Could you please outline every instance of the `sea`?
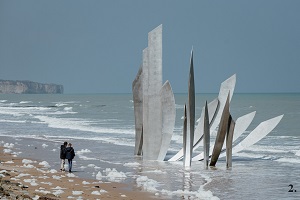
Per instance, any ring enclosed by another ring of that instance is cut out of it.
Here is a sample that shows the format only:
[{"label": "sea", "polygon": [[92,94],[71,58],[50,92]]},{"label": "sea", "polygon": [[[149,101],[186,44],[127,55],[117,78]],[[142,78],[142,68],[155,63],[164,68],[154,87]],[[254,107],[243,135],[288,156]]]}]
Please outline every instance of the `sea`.
[{"label": "sea", "polygon": [[[241,137],[245,137],[263,121],[284,114],[282,120],[268,135],[258,142],[244,150],[233,155],[231,168],[226,168],[226,158],[220,158],[215,167],[205,167],[203,161],[193,161],[190,168],[185,168],[182,161],[148,161],[139,156],[134,156],[135,131],[133,99],[132,94],[5,94],[0,94],[0,144],[17,156],[46,161],[54,169],[59,170],[60,166],[59,152],[60,146],[64,141],[72,143],[76,153],[73,166],[73,173],[79,177],[106,182],[114,181],[128,183],[130,189],[150,192],[161,199],[229,199],[233,200],[244,199],[300,199],[300,94],[296,93],[270,94],[243,94],[235,93],[230,104],[230,112],[235,119],[256,110],[256,114],[251,124]],[[182,147],[182,134],[184,105],[187,101],[187,94],[175,94],[176,112],[176,121],[171,143],[166,157],[174,156]],[[200,117],[201,111],[206,101],[210,102],[217,97],[217,94],[196,94],[196,118]],[[201,146],[193,153],[198,154],[202,151]]]}]

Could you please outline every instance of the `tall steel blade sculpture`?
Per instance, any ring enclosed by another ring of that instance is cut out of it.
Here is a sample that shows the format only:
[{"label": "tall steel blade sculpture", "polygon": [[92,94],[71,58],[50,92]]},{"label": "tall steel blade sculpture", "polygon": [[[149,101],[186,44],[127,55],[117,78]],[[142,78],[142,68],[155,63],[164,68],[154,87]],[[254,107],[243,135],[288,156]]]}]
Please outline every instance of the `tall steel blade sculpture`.
[{"label": "tall steel blade sculpture", "polygon": [[[187,111],[186,104],[184,105],[184,109],[183,126],[183,149],[185,150],[189,148],[190,147],[189,143],[190,141],[188,140],[187,123]],[[189,152],[188,151],[184,151],[184,163],[183,161],[184,167],[186,167],[190,165],[190,163],[188,159],[186,159],[186,156],[190,156],[185,154],[189,154]]]},{"label": "tall steel blade sculpture", "polygon": [[162,126],[163,124],[162,131],[162,140],[160,149],[158,157],[158,160],[163,161],[165,157],[169,147],[173,133],[173,131],[175,124],[176,111],[175,106],[175,100],[170,83],[167,80],[166,82],[163,86],[161,91],[162,111]]},{"label": "tall steel blade sculpture", "polygon": [[[169,159],[169,161],[176,161],[184,158],[184,166],[187,167],[191,166],[191,160],[196,161],[205,159],[205,166],[208,166],[210,153],[212,151],[210,165],[214,167],[219,157],[225,156],[226,149],[226,167],[232,167],[232,154],[240,151],[254,144],[264,137],[275,128],[282,118],[283,115],[274,118],[261,123],[241,142],[234,146],[233,143],[243,134],[254,118],[255,112],[250,113],[239,118],[235,121],[232,117],[229,111],[230,103],[235,88],[236,78],[235,74],[226,80],[221,85],[220,90],[217,98],[208,104],[206,103],[202,110],[197,127],[195,128],[195,89],[194,80],[193,49],[191,52],[188,88],[188,101],[184,108],[183,147],[179,152]],[[148,33],[148,47],[143,50],[143,61],[141,66],[132,85],[134,105],[135,125],[135,131],[136,135],[134,155],[142,155],[144,160],[164,160],[168,150],[171,140],[175,123],[176,112],[174,95],[170,83],[167,81],[162,87],[162,24]],[[193,150],[196,150],[201,144],[203,138],[203,152],[191,159]],[[217,134],[214,146],[210,146],[210,135],[216,133]],[[226,143],[224,143],[226,137]]]},{"label": "tall steel blade sculpture", "polygon": [[203,137],[204,135],[203,144],[204,160],[204,165],[207,169],[209,162],[209,156],[210,140],[210,135],[209,118],[208,109],[207,105],[207,101],[206,100],[205,108],[205,112],[203,122],[203,133],[204,131]]},{"label": "tall steel blade sculpture", "polygon": [[[252,121],[254,117],[256,112],[255,111],[240,117],[236,120],[236,124],[234,129],[233,138],[233,142],[235,142],[238,137],[242,135],[242,133],[244,133]],[[193,157],[192,161],[200,161],[204,159],[204,154],[203,152],[197,155],[198,156]],[[209,152],[212,152],[214,146],[211,146]],[[223,144],[222,153],[225,149],[224,145]]]},{"label": "tall steel blade sculpture", "polygon": [[193,50],[191,51],[190,68],[189,78],[188,91],[188,97],[187,116],[187,127],[186,142],[186,146],[184,149],[184,166],[187,167],[191,166],[191,162],[194,139],[195,121],[195,93],[194,78],[193,59]]},{"label": "tall steel blade sculpture", "polygon": [[134,106],[135,124],[135,131],[136,135],[135,144],[135,148],[134,155],[142,155],[142,148],[143,140],[142,136],[143,132],[143,93],[142,86],[143,82],[142,73],[142,67],[140,67],[140,68],[137,75],[135,80],[134,80],[132,85]]},{"label": "tall steel blade sculpture", "polygon": [[162,24],[148,33],[148,47],[143,50],[143,59],[142,66],[133,82],[132,88],[133,92],[134,105],[136,132],[135,150],[134,155],[143,155],[143,159],[148,160],[164,160],[171,140],[175,123],[176,112],[174,95],[170,83],[167,81],[162,87]]},{"label": "tall steel blade sculpture", "polygon": [[211,158],[210,165],[211,166],[215,166],[216,163],[218,159],[222,149],[225,138],[225,136],[228,130],[228,122],[230,114],[229,111],[229,103],[230,93],[228,93],[228,95],[224,109],[222,114],[220,123],[217,135],[215,141],[215,143]]},{"label": "tall steel blade sculpture", "polygon": [[[194,143],[193,150],[197,149],[200,145],[200,143],[203,137],[203,123],[199,123],[203,121],[204,115],[205,107],[203,107],[201,115],[198,121],[199,121],[194,133]],[[210,125],[214,119],[215,114],[218,107],[219,103],[218,99],[215,99],[207,105],[208,107],[208,113],[209,119]],[[182,159],[183,157],[183,152],[184,148],[181,149],[181,150],[177,152],[174,156],[169,159],[168,161],[177,161]]]},{"label": "tall steel blade sculpture", "polygon": [[226,136],[226,164],[227,168],[232,167],[232,148],[233,136],[235,125],[235,121],[233,120],[231,114],[229,117],[228,123],[228,127],[229,125],[228,130]]},{"label": "tall steel blade sculpture", "polygon": [[235,153],[236,153],[245,149],[256,143],[266,136],[269,133],[276,127],[281,120],[283,116],[284,115],[279,115],[281,116],[278,116],[260,123],[252,132],[250,132],[248,136],[238,144],[237,145],[233,147],[232,152]]}]

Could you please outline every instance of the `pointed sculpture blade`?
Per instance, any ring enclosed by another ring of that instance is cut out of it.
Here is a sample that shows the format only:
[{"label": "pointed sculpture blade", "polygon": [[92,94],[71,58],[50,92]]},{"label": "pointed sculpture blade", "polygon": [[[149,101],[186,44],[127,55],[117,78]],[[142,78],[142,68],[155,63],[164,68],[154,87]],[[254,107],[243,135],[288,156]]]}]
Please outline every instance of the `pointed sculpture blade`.
[{"label": "pointed sculpture blade", "polygon": [[232,153],[236,153],[243,150],[256,143],[263,138],[273,130],[278,124],[281,120],[283,116],[284,115],[279,115],[281,116],[278,116],[260,123],[245,139],[235,146],[233,147],[232,152]]},{"label": "pointed sculpture blade", "polygon": [[230,115],[228,123],[229,125],[228,130],[226,136],[226,164],[227,168],[233,167],[232,166],[232,149],[233,137],[235,126],[235,121],[233,120],[231,115]]},{"label": "pointed sculpture blade", "polygon": [[[254,117],[256,112],[255,111],[240,117],[236,120],[236,124],[234,130],[233,138],[233,142],[235,142],[238,137],[243,133],[245,132],[248,127],[251,123]],[[203,160],[204,156],[204,154],[203,152],[192,158],[193,161],[199,161]],[[212,151],[214,146],[211,146],[210,148],[210,152]],[[223,145],[222,152],[225,150],[225,147]]]},{"label": "pointed sculpture blade", "polygon": [[215,166],[216,162],[217,162],[223,146],[225,138],[228,128],[228,122],[230,113],[229,112],[229,105],[230,93],[229,91],[228,96],[224,108],[221,119],[217,135],[215,141],[215,143],[211,158],[210,165],[211,166]]},{"label": "pointed sculpture blade", "polygon": [[157,160],[162,161],[163,161],[165,157],[171,141],[175,124],[176,113],[175,102],[174,94],[173,94],[171,86],[169,82],[170,81],[166,81],[162,88],[161,92],[162,110],[162,118],[163,122],[162,133],[162,139],[160,151]]},{"label": "pointed sculpture blade", "polygon": [[189,152],[188,153],[187,136],[187,114],[186,103],[184,106],[184,114],[183,129],[183,149],[185,150],[184,153],[184,157],[183,161],[184,161],[183,163],[185,167],[189,166],[190,164],[190,160],[185,158],[187,157],[186,156]]},{"label": "pointed sculpture blade", "polygon": [[190,68],[189,78],[188,87],[188,97],[187,116],[187,129],[186,142],[186,146],[184,160],[185,166],[187,167],[191,166],[192,151],[193,147],[193,143],[195,127],[195,94],[194,77],[193,58],[193,50],[191,51]]},{"label": "pointed sculpture blade", "polygon": [[223,82],[221,84],[218,97],[219,103],[218,110],[214,119],[211,125],[211,133],[217,128],[220,122],[220,121],[225,104],[227,99],[228,93],[230,94],[229,99],[229,103],[231,101],[235,86],[236,80],[236,74],[234,74]]},{"label": "pointed sculpture blade", "polygon": [[161,145],[162,137],[162,119],[161,98],[160,93],[162,85],[162,24],[153,30],[148,34],[148,48],[144,50],[143,57],[143,76],[145,80],[143,82],[143,122],[143,159],[148,160],[157,160]]},{"label": "pointed sculpture blade", "polygon": [[209,119],[208,111],[207,100],[205,106],[205,111],[203,123],[203,133],[204,131],[203,137],[204,135],[203,144],[204,160],[204,164],[205,168],[207,168],[209,163],[209,156],[210,140],[210,136]]},{"label": "pointed sculpture blade", "polygon": [[[205,107],[204,108],[203,106],[202,111],[199,121],[198,119],[199,122],[195,130],[194,137],[194,145],[193,150],[197,149],[200,145],[200,141],[202,140],[203,134],[203,123],[200,122],[203,122]],[[210,124],[213,119],[214,114],[215,115],[219,102],[217,98],[216,98],[208,104],[208,109]],[[176,154],[167,161],[177,161],[182,159],[183,157],[183,147],[181,150],[176,153],[178,154]],[[213,117],[210,117],[211,116]]]},{"label": "pointed sculpture blade", "polygon": [[142,86],[143,81],[142,74],[142,66],[141,66],[135,79],[133,82],[132,86],[133,96],[134,107],[135,123],[135,146],[134,155],[141,155],[142,153],[142,145],[143,141],[142,140],[143,120],[143,90]]},{"label": "pointed sculpture blade", "polygon": [[[205,111],[205,107],[203,107],[202,110],[201,115],[198,121],[199,121],[198,125],[196,127],[194,137],[194,145],[193,150],[196,150],[200,145],[201,139],[202,141],[203,133],[203,123],[199,123],[202,121],[203,121]],[[218,107],[219,103],[219,101],[217,98],[215,99],[206,106],[208,106],[208,110],[209,124],[210,126],[217,112]]]}]

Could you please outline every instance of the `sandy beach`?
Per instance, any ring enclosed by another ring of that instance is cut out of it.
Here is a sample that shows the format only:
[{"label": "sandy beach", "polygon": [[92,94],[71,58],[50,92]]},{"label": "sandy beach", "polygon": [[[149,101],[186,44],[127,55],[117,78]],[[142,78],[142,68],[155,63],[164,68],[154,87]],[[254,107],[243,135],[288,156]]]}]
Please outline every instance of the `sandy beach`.
[{"label": "sandy beach", "polygon": [[79,178],[75,174],[67,172],[63,172],[53,169],[47,167],[47,162],[24,158],[11,154],[7,149],[2,146],[0,149],[0,175],[1,179],[0,190],[0,199],[49,199],[47,200],[57,199],[116,199],[160,199],[153,194],[137,190],[136,191],[132,190],[132,186],[124,183],[104,182],[96,180]]}]

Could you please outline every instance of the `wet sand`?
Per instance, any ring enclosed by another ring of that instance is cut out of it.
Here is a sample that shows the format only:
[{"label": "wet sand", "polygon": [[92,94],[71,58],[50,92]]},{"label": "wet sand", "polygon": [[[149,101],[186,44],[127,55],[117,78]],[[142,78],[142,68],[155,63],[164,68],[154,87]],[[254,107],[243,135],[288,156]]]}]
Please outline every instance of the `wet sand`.
[{"label": "wet sand", "polygon": [[72,173],[59,171],[45,167],[41,161],[23,158],[9,153],[5,153],[5,148],[0,147],[0,178],[1,182],[0,193],[0,199],[49,199],[47,200],[56,199],[102,199],[100,200],[109,199],[141,199],[145,200],[150,199],[162,199],[152,193],[141,191],[137,188],[133,191],[134,186],[124,183],[104,182],[97,180],[80,178]]}]

